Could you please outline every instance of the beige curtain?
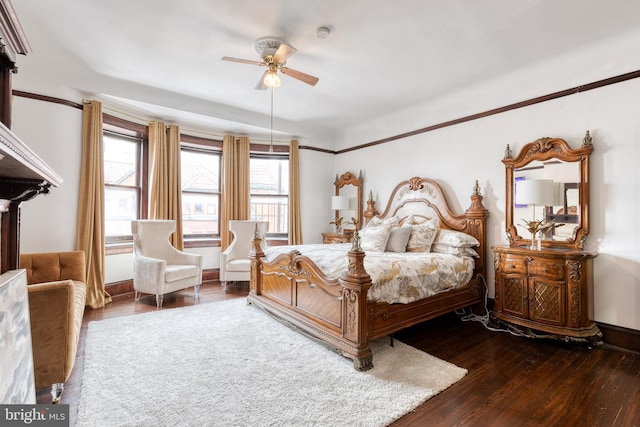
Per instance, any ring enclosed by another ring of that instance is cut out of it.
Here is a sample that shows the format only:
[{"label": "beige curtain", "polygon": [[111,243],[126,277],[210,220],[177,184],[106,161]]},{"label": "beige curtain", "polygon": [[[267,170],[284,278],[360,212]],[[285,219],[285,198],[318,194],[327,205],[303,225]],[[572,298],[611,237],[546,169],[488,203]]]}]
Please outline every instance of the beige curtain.
[{"label": "beige curtain", "polygon": [[245,137],[237,138],[231,135],[226,135],[223,140],[222,189],[220,215],[221,222],[220,226],[221,234],[221,250],[226,249],[231,242],[232,236],[228,229],[228,220],[244,220],[249,219],[249,178],[250,144],[249,138]]},{"label": "beige curtain", "polygon": [[166,127],[163,122],[153,121],[149,125],[149,219],[170,219],[176,221],[176,230],[171,236],[170,240],[174,247],[180,250],[184,248],[183,238],[181,188],[180,149],[180,135],[179,126],[173,125]]},{"label": "beige curtain", "polygon": [[288,226],[289,240],[289,244],[294,245],[303,244],[302,231],[300,215],[300,187],[299,178],[300,174],[299,169],[299,145],[297,140],[291,140],[289,155],[289,221]]},{"label": "beige curtain", "polygon": [[104,193],[103,130],[102,104],[97,101],[83,101],[82,156],[81,175],[77,221],[77,235],[76,248],[85,252],[86,276],[86,305],[95,308],[103,307],[107,303],[111,302],[111,296],[105,291],[104,280],[105,246],[104,205]]}]

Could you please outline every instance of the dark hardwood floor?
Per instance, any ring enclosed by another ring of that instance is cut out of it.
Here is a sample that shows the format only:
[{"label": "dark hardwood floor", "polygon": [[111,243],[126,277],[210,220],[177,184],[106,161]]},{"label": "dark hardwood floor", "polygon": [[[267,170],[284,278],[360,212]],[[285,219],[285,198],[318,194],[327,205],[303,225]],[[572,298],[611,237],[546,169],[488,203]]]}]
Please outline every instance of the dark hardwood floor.
[{"label": "dark hardwood floor", "polygon": [[[606,346],[593,349],[548,340],[519,337],[503,332],[490,331],[479,322],[462,322],[459,315],[451,314],[408,329],[397,334],[395,338],[435,356],[467,369],[468,373],[463,379],[394,423],[397,426],[640,426],[640,354]],[[136,304],[132,294],[115,297],[112,303],[99,310],[86,309],[76,362],[62,397],[62,402],[70,405],[71,426],[75,425],[77,406],[80,394],[84,357],[84,343],[87,322],[112,317],[129,315],[156,310],[154,297],[144,297]],[[199,304],[246,296],[248,289],[243,287],[223,291],[219,282],[205,282],[202,286]],[[163,310],[195,304],[192,290],[166,295]],[[38,390],[38,403],[47,403],[48,390]],[[304,415],[301,409],[300,425],[304,425]]]}]

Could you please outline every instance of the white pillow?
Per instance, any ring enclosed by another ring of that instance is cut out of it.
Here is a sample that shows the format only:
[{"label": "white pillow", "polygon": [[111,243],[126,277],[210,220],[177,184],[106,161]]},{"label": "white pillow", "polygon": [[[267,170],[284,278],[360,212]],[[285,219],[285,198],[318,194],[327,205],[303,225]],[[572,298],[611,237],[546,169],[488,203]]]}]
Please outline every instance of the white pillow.
[{"label": "white pillow", "polygon": [[429,252],[432,244],[436,236],[438,228],[436,219],[434,218],[419,224],[415,224],[411,225],[411,234],[407,244],[406,252]]},{"label": "white pillow", "polygon": [[431,252],[438,253],[443,253],[456,255],[469,256],[479,258],[478,254],[473,248],[469,247],[461,247],[451,246],[434,243],[431,247]]},{"label": "white pillow", "polygon": [[371,222],[360,232],[361,242],[361,248],[365,251],[384,252],[391,231],[391,227],[388,228],[380,224],[371,226]]},{"label": "white pillow", "polygon": [[389,237],[386,245],[385,252],[395,252],[399,253],[406,252],[407,248],[407,244],[409,240],[412,230],[411,226],[407,224],[400,227],[395,227],[391,229]]},{"label": "white pillow", "polygon": [[468,234],[462,232],[445,229],[438,229],[438,231],[433,244],[437,244],[442,245],[458,247],[466,247],[468,248],[480,245],[479,241],[474,237]]},{"label": "white pillow", "polygon": [[396,216],[385,219],[382,219],[378,217],[373,217],[366,226],[365,228],[372,227],[380,226],[380,225],[384,226],[390,230],[393,227],[397,227],[399,224],[399,220]]}]

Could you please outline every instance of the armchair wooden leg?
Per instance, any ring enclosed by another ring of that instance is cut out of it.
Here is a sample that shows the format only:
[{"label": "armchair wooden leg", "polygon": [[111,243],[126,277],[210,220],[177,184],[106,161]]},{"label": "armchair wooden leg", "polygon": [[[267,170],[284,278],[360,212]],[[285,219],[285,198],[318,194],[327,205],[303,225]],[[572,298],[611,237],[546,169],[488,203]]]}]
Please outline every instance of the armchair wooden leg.
[{"label": "armchair wooden leg", "polygon": [[199,300],[199,296],[200,284],[196,285],[195,284],[194,289],[195,295],[194,296],[196,300]]},{"label": "armchair wooden leg", "polygon": [[157,308],[159,309],[162,308],[163,301],[164,295],[160,294],[157,294],[156,297]]},{"label": "armchair wooden leg", "polygon": [[52,400],[52,404],[59,404],[61,400],[61,396],[64,389],[64,384],[62,383],[56,383],[52,385],[51,394]]},{"label": "armchair wooden leg", "polygon": [[134,290],[134,298],[136,302],[140,300],[140,298],[141,294],[136,290]]}]

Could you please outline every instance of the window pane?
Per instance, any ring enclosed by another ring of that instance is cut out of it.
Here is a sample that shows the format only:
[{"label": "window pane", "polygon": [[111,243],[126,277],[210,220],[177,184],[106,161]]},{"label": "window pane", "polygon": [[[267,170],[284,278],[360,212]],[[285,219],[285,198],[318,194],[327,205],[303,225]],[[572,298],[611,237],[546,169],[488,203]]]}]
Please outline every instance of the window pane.
[{"label": "window pane", "polygon": [[104,178],[105,184],[111,184],[133,186],[137,186],[136,175],[136,157],[137,143],[128,139],[120,138],[105,134],[103,147],[104,151]]},{"label": "window pane", "polygon": [[219,225],[218,221],[220,197],[219,180],[220,154],[182,149],[181,154],[182,215],[183,219],[183,235],[191,237],[219,235]]},{"label": "window pane", "polygon": [[137,217],[137,189],[105,187],[105,233],[106,237],[121,236],[131,236],[131,227],[130,222]]},{"label": "window pane", "polygon": [[219,192],[219,173],[220,157],[218,154],[214,154],[182,150],[181,153],[181,179],[182,191],[213,192]]},{"label": "window pane", "polygon": [[208,235],[215,235],[219,233],[218,220],[218,207],[219,199],[217,194],[212,195],[193,193],[182,193],[183,219],[183,235]]},{"label": "window pane", "polygon": [[269,221],[269,225],[268,234],[288,234],[288,197],[284,196],[251,196],[250,217],[251,220]]},{"label": "window pane", "polygon": [[288,234],[288,215],[289,165],[289,158],[250,158],[250,220],[265,220],[269,222],[269,234]]},{"label": "window pane", "polygon": [[138,161],[137,153],[140,148],[141,140],[118,136],[104,132],[103,137],[105,200],[104,212],[105,216],[105,239],[109,242],[131,239],[131,220],[138,219],[139,205],[139,174],[137,169]]},{"label": "window pane", "polygon": [[250,191],[251,195],[258,194],[287,195],[289,186],[289,163],[288,159],[270,159],[250,158]]}]

